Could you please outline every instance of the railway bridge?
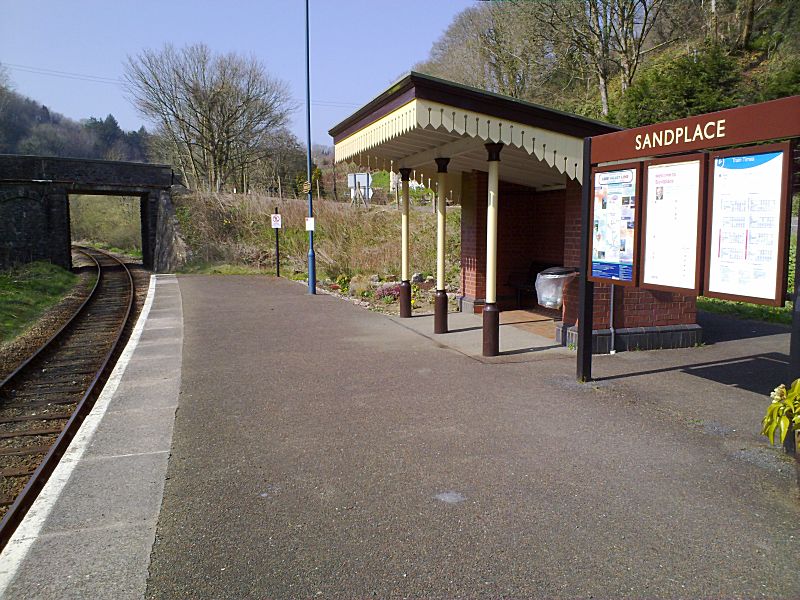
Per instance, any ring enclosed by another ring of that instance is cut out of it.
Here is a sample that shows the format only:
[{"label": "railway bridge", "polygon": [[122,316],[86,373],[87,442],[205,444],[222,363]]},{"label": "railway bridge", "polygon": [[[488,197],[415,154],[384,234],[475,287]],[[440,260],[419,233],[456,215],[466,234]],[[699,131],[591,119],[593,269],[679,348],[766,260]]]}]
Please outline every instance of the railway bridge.
[{"label": "railway bridge", "polygon": [[143,264],[146,268],[161,271],[173,269],[175,260],[173,211],[169,191],[176,179],[169,165],[35,156],[0,155],[0,270],[16,263],[24,263],[36,260],[47,260],[66,268],[71,268],[69,194],[90,194],[140,197]]}]

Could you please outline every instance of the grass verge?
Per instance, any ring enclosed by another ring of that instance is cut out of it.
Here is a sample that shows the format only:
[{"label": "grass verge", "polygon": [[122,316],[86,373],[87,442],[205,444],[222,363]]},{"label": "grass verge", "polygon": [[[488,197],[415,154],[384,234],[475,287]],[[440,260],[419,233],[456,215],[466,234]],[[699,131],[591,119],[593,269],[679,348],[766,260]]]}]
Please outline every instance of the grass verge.
[{"label": "grass verge", "polygon": [[0,342],[7,342],[14,338],[36,321],[45,311],[64,297],[78,282],[78,277],[69,271],[46,262],[36,262],[0,272]]},{"label": "grass verge", "polygon": [[785,307],[776,307],[724,300],[712,298],[697,297],[697,308],[704,311],[733,316],[742,319],[755,320],[785,324],[791,324],[793,305],[789,301]]},{"label": "grass verge", "polygon": [[223,264],[205,263],[191,263],[180,268],[178,272],[184,274],[211,275],[275,275],[274,269],[264,269],[253,266],[221,263]]}]

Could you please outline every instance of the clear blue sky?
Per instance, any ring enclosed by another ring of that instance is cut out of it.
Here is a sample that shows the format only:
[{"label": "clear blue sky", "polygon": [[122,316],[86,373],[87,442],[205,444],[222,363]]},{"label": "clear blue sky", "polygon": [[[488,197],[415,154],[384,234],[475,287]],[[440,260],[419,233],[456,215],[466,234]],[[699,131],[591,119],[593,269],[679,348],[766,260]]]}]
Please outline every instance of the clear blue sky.
[{"label": "clear blue sky", "polygon": [[[178,46],[202,42],[216,51],[255,55],[272,75],[286,81],[299,106],[292,119],[291,129],[305,144],[304,0],[233,0],[229,2],[198,0],[0,0],[0,62],[6,66],[15,90],[73,119],[114,115],[125,131],[147,125],[127,100],[120,82],[125,58],[145,48],[159,48],[168,42]],[[312,143],[331,144],[327,130],[376,95],[428,55],[431,46],[458,13],[476,0],[310,0],[311,18]]]}]

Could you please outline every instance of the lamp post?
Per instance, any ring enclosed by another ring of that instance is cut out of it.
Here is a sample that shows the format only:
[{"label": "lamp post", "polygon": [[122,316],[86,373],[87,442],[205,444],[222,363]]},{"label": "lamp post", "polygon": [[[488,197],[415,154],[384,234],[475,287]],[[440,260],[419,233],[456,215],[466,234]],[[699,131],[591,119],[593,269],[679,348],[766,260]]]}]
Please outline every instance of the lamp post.
[{"label": "lamp post", "polygon": [[[309,0],[306,0],[305,5],[306,35],[306,84],[307,148],[307,176],[308,188],[307,192],[308,210],[308,217],[313,219],[313,193],[311,188],[312,174],[311,143],[311,119],[310,96],[310,68],[309,23]],[[316,294],[316,277],[314,243],[314,232],[312,227],[309,231],[308,274],[308,294]]]}]

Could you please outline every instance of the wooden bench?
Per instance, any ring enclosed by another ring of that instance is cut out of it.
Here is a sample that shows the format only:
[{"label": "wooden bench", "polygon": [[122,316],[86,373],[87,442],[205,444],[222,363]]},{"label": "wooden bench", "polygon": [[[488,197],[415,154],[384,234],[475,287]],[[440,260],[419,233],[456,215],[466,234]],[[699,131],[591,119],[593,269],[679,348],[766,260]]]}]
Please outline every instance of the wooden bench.
[{"label": "wooden bench", "polygon": [[548,268],[554,267],[559,265],[534,261],[535,262],[531,262],[527,273],[519,272],[512,272],[508,278],[507,285],[515,290],[517,294],[517,307],[521,308],[523,294],[530,294],[537,298],[535,286],[536,276],[542,271]]}]

